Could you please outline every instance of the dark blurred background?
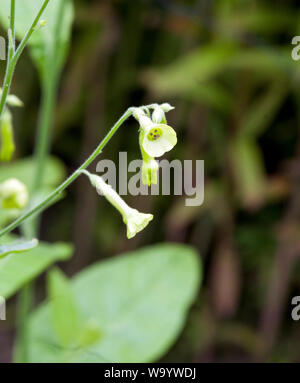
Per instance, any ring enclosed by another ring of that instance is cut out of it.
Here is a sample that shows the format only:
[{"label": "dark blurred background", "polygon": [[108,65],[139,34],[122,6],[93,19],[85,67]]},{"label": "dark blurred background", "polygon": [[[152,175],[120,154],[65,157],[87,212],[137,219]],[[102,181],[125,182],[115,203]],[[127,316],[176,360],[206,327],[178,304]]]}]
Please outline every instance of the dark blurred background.
[{"label": "dark blurred background", "polygon": [[[214,362],[261,361],[300,362],[300,324],[291,319],[291,299],[300,293],[300,269],[298,259],[300,247],[300,140],[299,132],[300,111],[300,63],[292,59],[292,38],[300,33],[300,14],[297,0],[243,1],[183,0],[91,1],[75,0],[76,14],[70,54],[61,80],[51,151],[65,163],[70,174],[88,156],[111,126],[129,106],[158,102],[169,102],[177,108],[168,114],[168,122],[178,133],[178,144],[166,158],[205,160],[205,201],[201,207],[185,207],[183,196],[126,197],[129,204],[155,215],[156,221],[130,242],[125,237],[125,229],[118,215],[112,213],[111,207],[89,187],[85,179],[80,179],[69,189],[66,197],[43,214],[41,238],[50,241],[64,240],[74,242],[76,250],[72,259],[63,266],[68,275],[72,275],[93,262],[158,241],[188,242],[199,250],[204,264],[204,283],[179,340],[163,360],[174,362]],[[32,155],[40,97],[38,77],[26,52],[15,75],[13,90],[25,103],[25,107],[15,113],[16,138],[19,157]],[[128,121],[105,149],[102,157],[117,161],[119,151],[128,151],[128,160],[139,158],[137,124],[133,119]],[[0,348],[6,350],[4,360],[9,361],[13,335],[13,323],[7,323],[7,336]],[[43,298],[42,286],[37,295]],[[95,164],[89,169],[95,172]]]}]

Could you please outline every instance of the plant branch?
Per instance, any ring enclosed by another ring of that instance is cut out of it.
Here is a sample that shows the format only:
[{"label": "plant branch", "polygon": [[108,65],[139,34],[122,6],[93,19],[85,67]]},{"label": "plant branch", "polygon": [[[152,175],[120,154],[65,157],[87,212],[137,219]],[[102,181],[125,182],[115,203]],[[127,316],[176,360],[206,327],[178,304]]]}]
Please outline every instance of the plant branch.
[{"label": "plant branch", "polygon": [[0,102],[0,121],[4,110],[11,85],[13,74],[17,63],[20,56],[29,40],[35,29],[38,23],[41,16],[44,11],[50,0],[45,0],[38,13],[32,24],[26,33],[24,37],[20,43],[16,51],[11,55],[13,48],[11,45],[12,39],[14,42],[15,20],[15,3],[13,0],[11,3],[11,17],[10,24],[13,28],[9,27],[9,58],[7,62],[6,72],[5,74],[2,92]]},{"label": "plant branch", "polygon": [[81,166],[68,178],[55,190],[52,193],[36,206],[31,209],[8,226],[1,231],[0,232],[0,237],[10,232],[16,228],[24,222],[28,218],[41,212],[47,208],[53,199],[61,193],[73,182],[81,175],[80,171],[86,169],[102,151],[103,149],[117,131],[122,124],[132,115],[133,108],[129,108],[120,118],[111,129],[104,138],[95,150]]},{"label": "plant branch", "polygon": [[15,50],[15,0],[11,0],[10,20],[10,28],[12,36],[13,44],[13,53]]}]

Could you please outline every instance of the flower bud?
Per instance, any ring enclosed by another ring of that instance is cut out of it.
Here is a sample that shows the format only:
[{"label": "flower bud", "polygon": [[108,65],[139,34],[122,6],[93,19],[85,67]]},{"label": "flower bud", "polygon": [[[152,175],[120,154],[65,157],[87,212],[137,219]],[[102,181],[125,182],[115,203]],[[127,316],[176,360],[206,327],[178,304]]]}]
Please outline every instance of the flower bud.
[{"label": "flower bud", "polygon": [[3,182],[0,186],[0,197],[2,200],[2,205],[4,209],[23,209],[27,205],[29,197],[28,196],[28,192],[26,186],[16,178],[12,178]]},{"label": "flower bud", "polygon": [[1,128],[1,142],[0,157],[0,161],[10,161],[14,152],[15,148],[13,133],[12,117],[11,114],[8,109],[6,109],[3,114],[0,122]]},{"label": "flower bud", "polygon": [[166,119],[165,113],[161,107],[160,106],[156,106],[152,114],[152,121],[155,123],[159,124],[161,123],[166,124],[167,120]]},{"label": "flower bud", "polygon": [[164,103],[160,105],[160,108],[166,113],[176,108],[172,106],[168,103]]}]

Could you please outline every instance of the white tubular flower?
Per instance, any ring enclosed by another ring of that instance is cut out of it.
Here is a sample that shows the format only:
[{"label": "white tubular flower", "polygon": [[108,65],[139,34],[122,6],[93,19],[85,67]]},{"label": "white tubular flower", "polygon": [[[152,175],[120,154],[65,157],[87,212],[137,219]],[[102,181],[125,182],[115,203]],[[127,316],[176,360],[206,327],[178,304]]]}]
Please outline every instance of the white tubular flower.
[{"label": "white tubular flower", "polygon": [[128,206],[125,202],[111,186],[109,185],[99,176],[92,174],[85,170],[83,170],[80,172],[88,176],[91,183],[100,193],[104,195],[107,200],[119,211],[123,218],[124,223],[127,225],[127,239],[133,238],[136,234],[144,229],[153,218],[153,214],[148,214],[140,213],[139,211]]},{"label": "white tubular flower", "polygon": [[0,197],[2,200],[2,204],[3,208],[8,209],[23,209],[27,205],[29,197],[28,196],[28,192],[26,186],[16,178],[11,178],[0,184]]},{"label": "white tubular flower", "polygon": [[177,138],[176,133],[173,128],[163,123],[156,123],[151,120],[140,108],[136,108],[133,114],[135,118],[139,121],[142,132],[142,136],[140,141],[141,149],[145,151],[150,157],[158,157],[162,156],[165,152],[169,151],[175,146],[177,142]]}]

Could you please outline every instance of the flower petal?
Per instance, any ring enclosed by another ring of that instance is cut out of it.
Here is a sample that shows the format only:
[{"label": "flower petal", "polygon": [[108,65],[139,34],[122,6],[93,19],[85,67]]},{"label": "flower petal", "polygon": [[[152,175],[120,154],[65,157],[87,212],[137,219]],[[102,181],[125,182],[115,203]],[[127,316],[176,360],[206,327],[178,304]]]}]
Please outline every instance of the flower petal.
[{"label": "flower petal", "polygon": [[149,223],[153,218],[153,215],[151,214],[140,213],[138,210],[134,209],[130,209],[130,213],[127,213],[124,217],[124,222],[127,226],[127,238],[129,239],[133,238],[136,234],[144,229]]},{"label": "flower petal", "polygon": [[147,133],[144,136],[142,144],[143,148],[148,155],[152,157],[158,157],[162,156],[165,152],[169,151],[175,146],[177,142],[177,138],[176,133],[173,128],[164,124],[160,124],[156,126],[161,130],[162,134],[160,138],[156,140],[149,140]]}]

